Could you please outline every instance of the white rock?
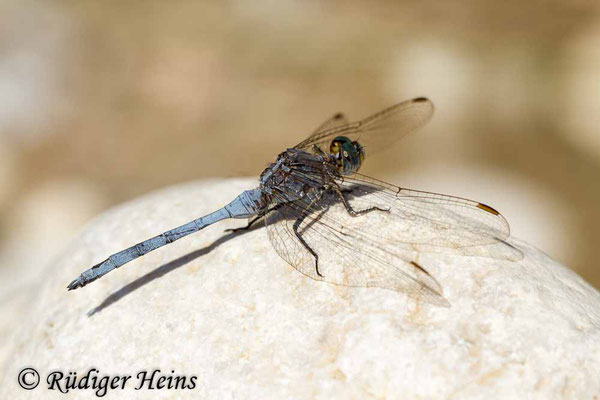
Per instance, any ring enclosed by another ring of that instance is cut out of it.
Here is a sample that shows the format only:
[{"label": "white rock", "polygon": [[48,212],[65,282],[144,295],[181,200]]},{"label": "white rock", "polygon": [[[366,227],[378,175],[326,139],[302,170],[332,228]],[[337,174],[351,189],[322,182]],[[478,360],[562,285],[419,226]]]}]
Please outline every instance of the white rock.
[{"label": "white rock", "polygon": [[[309,280],[287,265],[271,247],[264,228],[241,234],[225,234],[223,229],[245,225],[243,220],[227,220],[155,251],[72,293],[64,288],[78,273],[120,249],[221,207],[242,190],[253,186],[254,180],[229,180],[194,183],[168,189],[115,208],[95,220],[48,269],[40,272],[43,278],[32,295],[36,299],[15,324],[10,355],[1,371],[0,398],[65,398],[60,392],[47,390],[46,377],[53,371],[84,373],[95,366],[102,375],[132,375],[124,390],[109,390],[108,398],[146,399],[150,397],[171,398],[257,399],[280,398],[312,399],[389,398],[503,398],[580,399],[600,396],[600,294],[577,275],[525,242],[510,241],[526,253],[523,261],[516,263],[473,257],[427,256],[420,260],[440,282],[451,305],[450,309],[416,302],[404,294],[382,289],[347,288]],[[135,390],[138,371],[158,369],[170,375],[198,376],[194,390]],[[39,387],[26,393],[17,383],[18,372],[27,365],[36,368],[43,379]],[[93,389],[71,391],[72,398],[93,398]]]}]

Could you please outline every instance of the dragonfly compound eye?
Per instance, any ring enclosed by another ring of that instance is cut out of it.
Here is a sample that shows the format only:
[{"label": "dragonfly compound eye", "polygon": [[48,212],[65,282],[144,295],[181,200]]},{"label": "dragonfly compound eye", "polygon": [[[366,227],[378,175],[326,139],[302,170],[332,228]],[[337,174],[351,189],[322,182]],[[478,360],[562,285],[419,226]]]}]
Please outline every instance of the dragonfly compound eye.
[{"label": "dragonfly compound eye", "polygon": [[364,147],[358,142],[356,141],[352,142],[352,143],[354,147],[358,153],[360,163],[362,163],[364,161],[365,157],[365,152]]},{"label": "dragonfly compound eye", "polygon": [[341,173],[345,175],[354,173],[359,169],[364,158],[364,151],[359,143],[355,141],[353,142],[348,138],[343,136],[339,136],[332,141],[330,147],[330,151],[337,161],[337,165]]}]

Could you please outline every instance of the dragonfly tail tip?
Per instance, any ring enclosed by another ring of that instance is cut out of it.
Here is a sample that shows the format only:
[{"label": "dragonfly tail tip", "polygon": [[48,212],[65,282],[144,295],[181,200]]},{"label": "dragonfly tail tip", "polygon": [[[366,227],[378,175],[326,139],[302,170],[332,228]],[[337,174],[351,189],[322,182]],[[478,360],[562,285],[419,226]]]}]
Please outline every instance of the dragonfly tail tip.
[{"label": "dragonfly tail tip", "polygon": [[78,278],[72,281],[67,287],[68,291],[70,291],[78,288],[83,286],[83,285],[79,276]]}]

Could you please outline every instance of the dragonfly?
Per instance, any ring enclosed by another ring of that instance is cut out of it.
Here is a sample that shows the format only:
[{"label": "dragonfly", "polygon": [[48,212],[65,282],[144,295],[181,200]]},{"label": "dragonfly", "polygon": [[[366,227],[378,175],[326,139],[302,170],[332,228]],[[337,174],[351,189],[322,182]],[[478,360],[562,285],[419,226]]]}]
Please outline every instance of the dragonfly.
[{"label": "dragonfly", "polygon": [[115,269],[150,252],[224,219],[248,219],[247,226],[232,231],[247,230],[258,221],[263,221],[271,244],[280,257],[302,274],[314,280],[352,287],[376,287],[405,293],[411,298],[441,306],[449,306],[440,284],[418,260],[421,253],[487,257],[517,262],[523,258],[522,252],[508,242],[510,230],[507,220],[495,209],[483,203],[463,198],[399,187],[358,173],[368,154],[386,148],[408,133],[421,127],[431,119],[434,111],[433,103],[427,98],[419,97],[398,103],[360,121],[350,123],[343,113],[336,114],[321,125],[302,142],[282,152],[260,175],[258,187],[244,191],[228,204],[211,213],[118,252],[83,272],[67,286],[69,291],[87,285]]}]

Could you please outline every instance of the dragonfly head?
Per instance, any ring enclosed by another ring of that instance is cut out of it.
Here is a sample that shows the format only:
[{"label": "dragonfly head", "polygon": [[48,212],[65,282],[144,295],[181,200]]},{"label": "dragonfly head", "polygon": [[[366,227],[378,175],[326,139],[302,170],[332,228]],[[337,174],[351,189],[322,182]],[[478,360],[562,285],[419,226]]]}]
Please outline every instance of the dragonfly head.
[{"label": "dragonfly head", "polygon": [[347,175],[357,172],[361,165],[365,157],[365,152],[363,147],[356,141],[352,141],[348,138],[344,136],[338,136],[330,143],[330,152],[335,158],[340,174]]}]

